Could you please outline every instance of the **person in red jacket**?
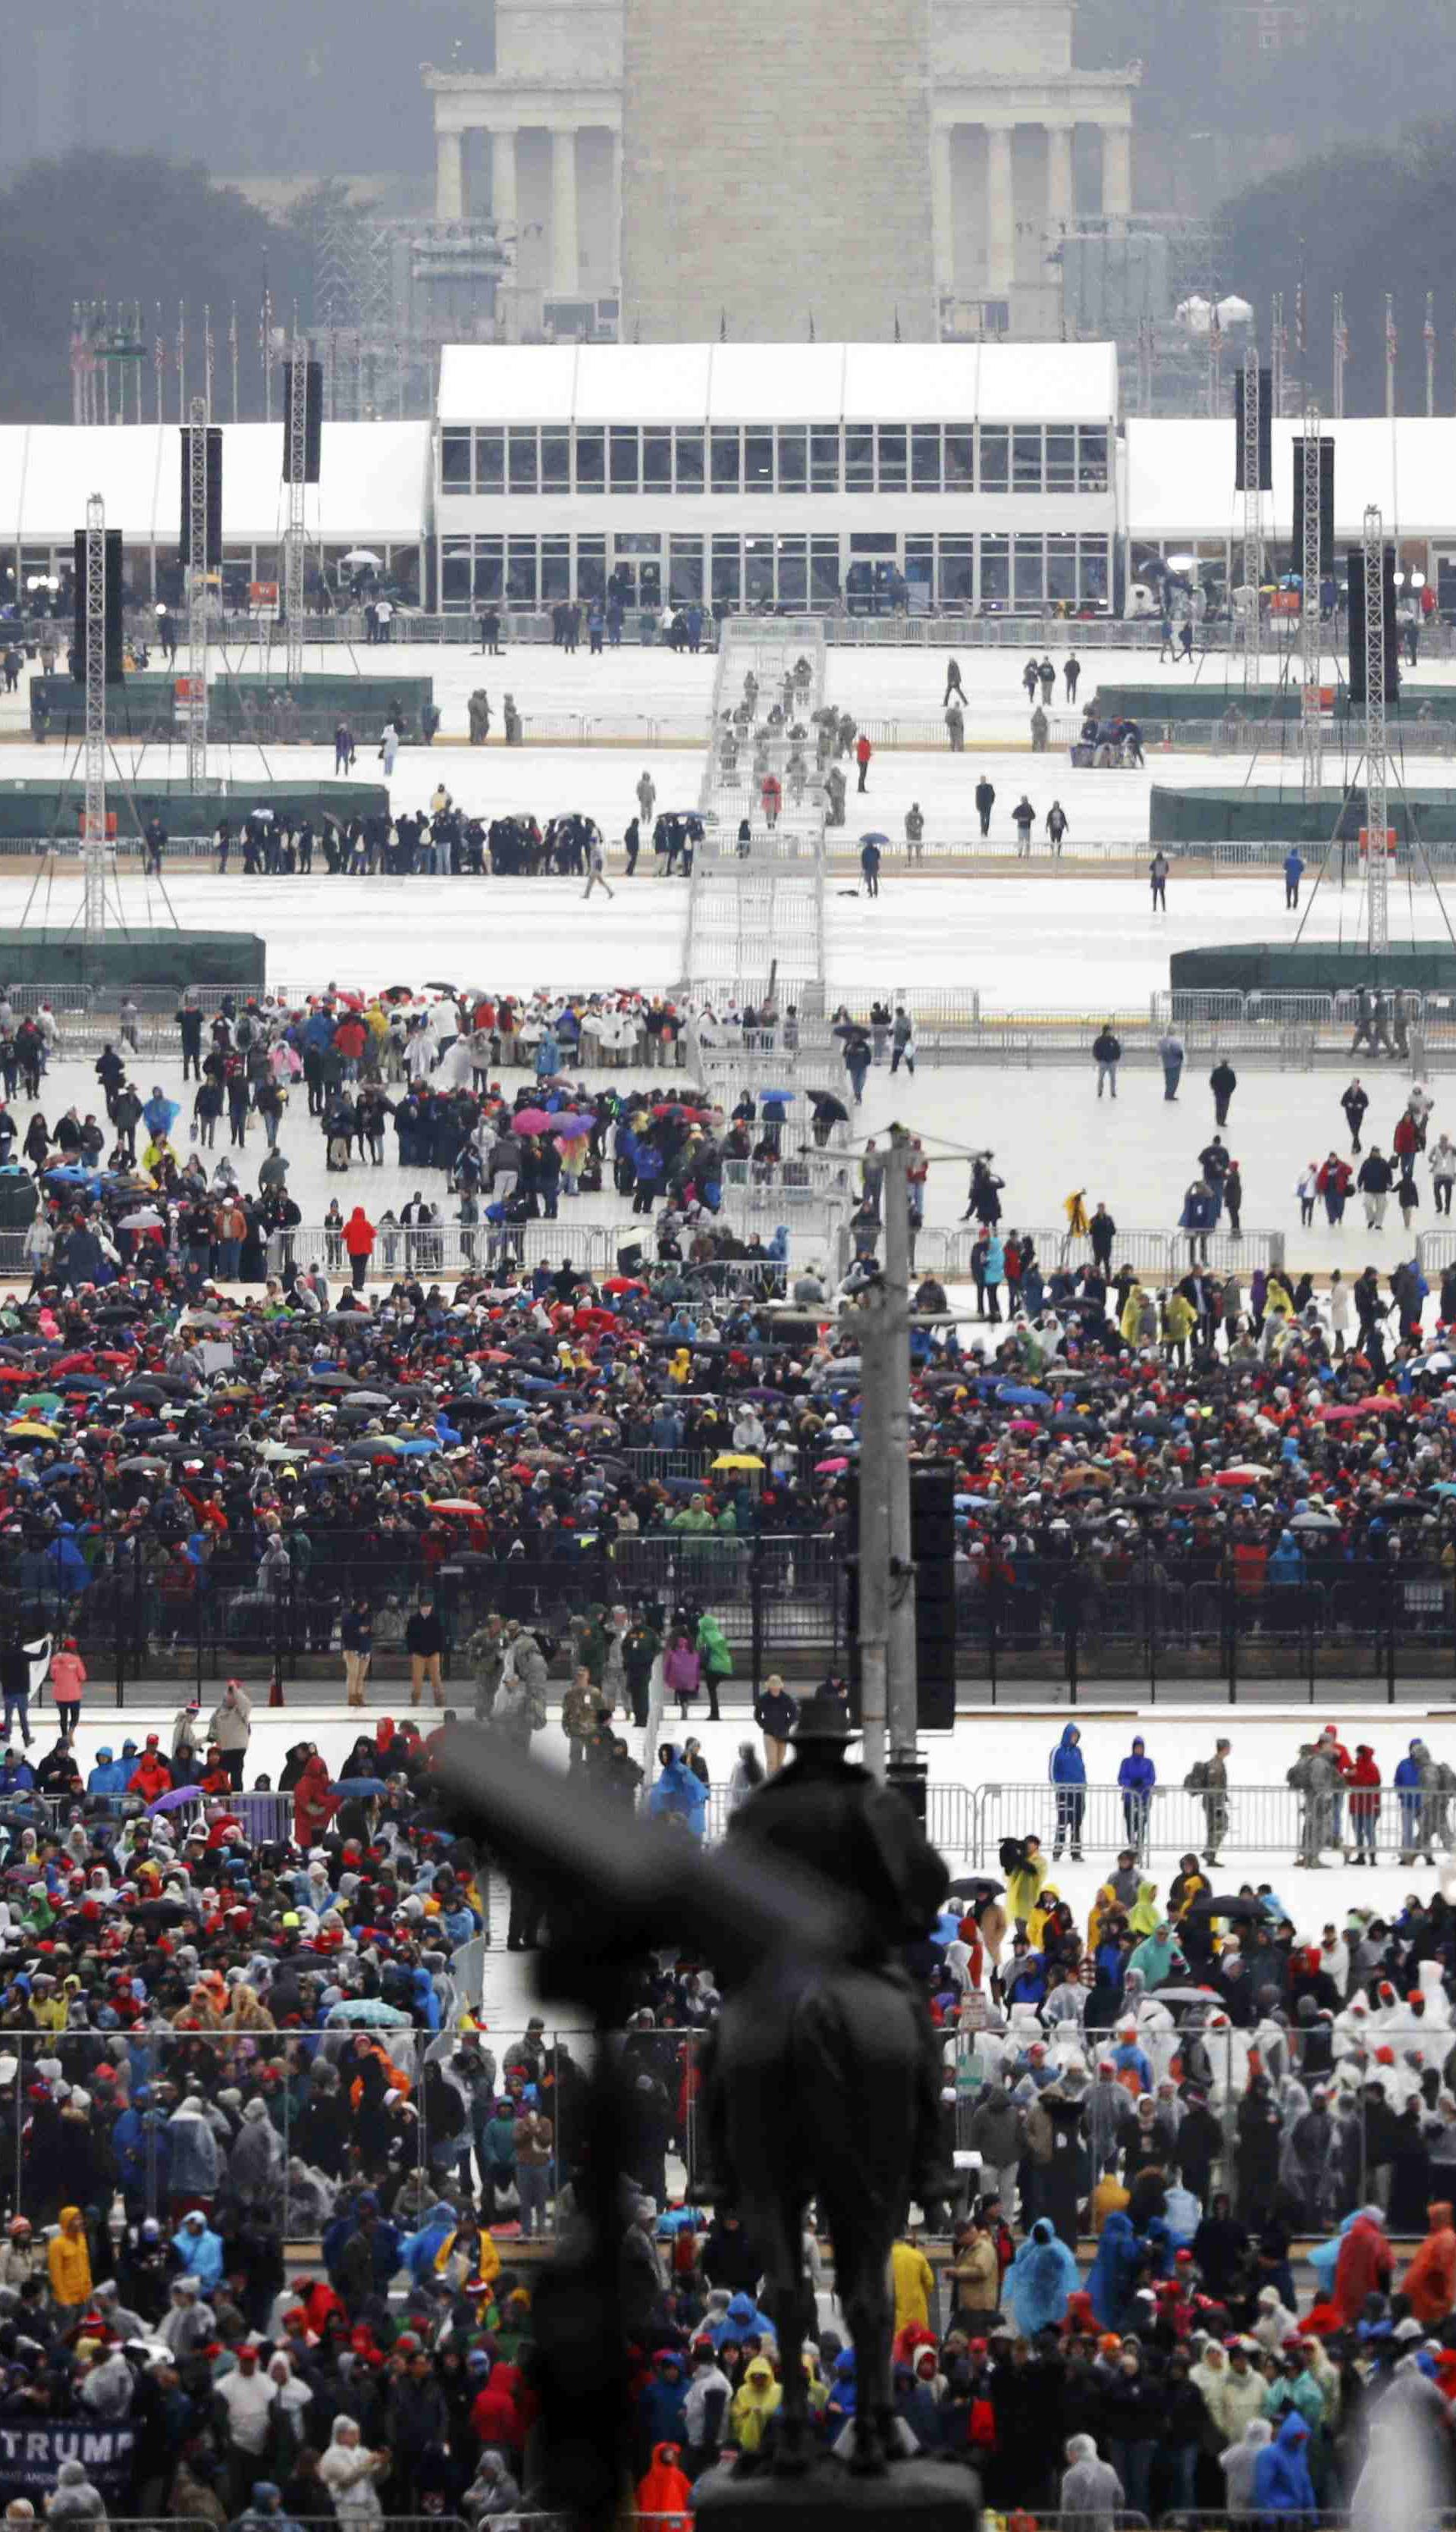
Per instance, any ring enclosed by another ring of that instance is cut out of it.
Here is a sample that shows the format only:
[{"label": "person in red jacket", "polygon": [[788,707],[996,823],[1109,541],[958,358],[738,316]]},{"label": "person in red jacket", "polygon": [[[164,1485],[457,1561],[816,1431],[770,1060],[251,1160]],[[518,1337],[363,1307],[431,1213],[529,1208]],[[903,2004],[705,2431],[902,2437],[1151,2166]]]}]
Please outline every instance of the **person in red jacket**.
[{"label": "person in red jacket", "polygon": [[1374,1866],[1376,1859],[1376,1835],[1380,1805],[1381,1777],[1370,1745],[1360,1744],[1344,1778],[1350,1789],[1349,1804],[1355,1848],[1352,1864]]},{"label": "person in red jacket", "polygon": [[867,787],[867,774],[873,751],[871,743],[866,733],[861,732],[856,740],[855,749],[855,758],[858,769],[857,792],[864,793]]},{"label": "person in red jacket", "polygon": [[659,2443],[653,2446],[651,2467],[637,2484],[637,2505],[640,2518],[653,2524],[656,2532],[691,2532],[692,2485],[680,2467],[680,2449],[674,2443]]},{"label": "person in red jacket", "polygon": [[345,1223],[342,1234],[343,1245],[350,1258],[353,1289],[358,1290],[363,1287],[376,1240],[376,1229],[360,1205],[356,1204],[351,1215]]},{"label": "person in red jacket", "polygon": [[329,1770],[323,1758],[314,1750],[305,1764],[294,1788],[293,1813],[295,1841],[306,1849],[317,1844],[325,1832],[335,1805],[329,1793]]},{"label": "person in red jacket", "polygon": [[147,1736],[142,1759],[128,1782],[127,1791],[140,1795],[148,1806],[173,1787],[170,1767],[161,1755],[158,1735]]},{"label": "person in red jacket", "polygon": [[497,2366],[473,2402],[470,2413],[471,2427],[481,2446],[503,2451],[514,2468],[520,2463],[524,2443],[523,2426],[508,2378],[512,2368]]}]

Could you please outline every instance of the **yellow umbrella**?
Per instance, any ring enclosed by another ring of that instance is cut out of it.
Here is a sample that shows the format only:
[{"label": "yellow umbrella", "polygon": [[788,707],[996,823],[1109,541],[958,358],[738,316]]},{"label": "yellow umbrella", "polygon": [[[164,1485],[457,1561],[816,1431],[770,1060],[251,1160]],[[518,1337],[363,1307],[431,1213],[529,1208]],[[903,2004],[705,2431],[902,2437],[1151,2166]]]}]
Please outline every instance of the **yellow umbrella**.
[{"label": "yellow umbrella", "polygon": [[58,1438],[55,1427],[30,1417],[18,1422],[6,1428],[7,1438],[38,1438],[53,1440]]},{"label": "yellow umbrella", "polygon": [[722,1453],[711,1462],[712,1470],[727,1469],[762,1469],[766,1464],[758,1455],[748,1454]]}]

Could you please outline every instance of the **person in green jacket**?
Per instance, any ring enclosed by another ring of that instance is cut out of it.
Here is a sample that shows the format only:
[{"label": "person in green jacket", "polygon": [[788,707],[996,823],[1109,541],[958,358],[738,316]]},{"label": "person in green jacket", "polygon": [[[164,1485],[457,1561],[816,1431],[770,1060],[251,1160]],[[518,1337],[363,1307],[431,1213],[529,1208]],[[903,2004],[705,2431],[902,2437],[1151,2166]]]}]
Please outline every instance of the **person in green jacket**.
[{"label": "person in green jacket", "polygon": [[696,1636],[696,1648],[702,1660],[702,1677],[708,1695],[710,1718],[716,1721],[720,1720],[719,1695],[720,1685],[734,1675],[731,1653],[719,1622],[711,1612],[705,1611],[699,1621]]},{"label": "person in green jacket", "polygon": [[593,1603],[578,1639],[577,1659],[587,1670],[593,1686],[603,1687],[611,1640],[604,1607],[599,1603]]},{"label": "person in green jacket", "polygon": [[693,1534],[700,1534],[713,1528],[714,1521],[702,1494],[695,1494],[685,1508],[671,1516],[668,1525],[675,1531]]}]

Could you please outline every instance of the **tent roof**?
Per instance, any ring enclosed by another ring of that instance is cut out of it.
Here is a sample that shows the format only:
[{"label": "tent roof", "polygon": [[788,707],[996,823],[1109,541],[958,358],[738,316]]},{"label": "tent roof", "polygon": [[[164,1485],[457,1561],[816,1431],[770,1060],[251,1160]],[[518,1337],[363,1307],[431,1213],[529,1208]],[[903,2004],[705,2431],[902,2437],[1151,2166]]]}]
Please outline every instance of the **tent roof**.
[{"label": "tent roof", "polygon": [[[1379,504],[1386,535],[1456,534],[1456,418],[1354,417],[1320,424],[1323,433],[1334,436],[1336,533],[1342,539],[1359,539],[1367,504]],[[1242,536],[1242,496],[1234,491],[1234,424],[1230,418],[1192,420],[1130,419],[1127,425],[1126,519],[1133,536],[1151,539]],[[1302,427],[1294,421],[1274,421],[1272,514],[1275,534],[1284,539],[1292,535],[1293,443]]]},{"label": "tent roof", "polygon": [[1117,410],[1116,355],[1113,345],[800,344],[774,346],[731,344],[564,346],[447,346],[442,356],[438,411],[442,423],[698,423],[986,420],[1108,422]]},{"label": "tent roof", "polygon": [[[128,543],[175,540],[180,524],[180,437],[177,424],[81,427],[50,425],[0,427],[0,541],[56,542],[84,523],[87,498],[98,491],[105,501],[108,526],[119,527]],[[307,493],[306,514],[311,534],[330,541],[414,542],[426,534],[431,477],[431,425],[419,421],[324,424],[321,483]],[[285,522],[281,424],[237,424],[223,431],[223,534],[227,542],[265,542],[279,535]]]}]

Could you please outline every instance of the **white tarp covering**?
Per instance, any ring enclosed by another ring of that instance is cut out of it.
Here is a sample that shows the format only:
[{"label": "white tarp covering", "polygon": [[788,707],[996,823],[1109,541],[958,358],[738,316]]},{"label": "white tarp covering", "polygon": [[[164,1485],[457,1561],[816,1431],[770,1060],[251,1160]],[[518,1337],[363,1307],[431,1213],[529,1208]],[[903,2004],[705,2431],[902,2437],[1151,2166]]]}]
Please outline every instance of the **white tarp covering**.
[{"label": "white tarp covering", "polygon": [[[180,437],[177,424],[109,427],[15,426],[0,428],[0,547],[19,540],[41,545],[61,541],[85,522],[86,501],[95,491],[105,499],[108,527],[120,528],[127,543],[164,543],[177,536],[180,522]],[[431,471],[431,426],[424,421],[324,424],[320,485],[308,489],[306,512],[311,537],[371,545],[418,542],[427,534]],[[269,542],[281,532],[285,517],[281,423],[224,426],[223,539],[238,543]]]},{"label": "white tarp covering", "polygon": [[[1336,533],[1342,540],[1359,539],[1366,504],[1379,505],[1387,537],[1456,535],[1456,418],[1363,417],[1322,422],[1321,431],[1336,440],[1335,479]],[[1243,496],[1234,492],[1234,426],[1231,414],[1226,420],[1130,419],[1127,425],[1126,521],[1135,538],[1210,538],[1242,535]],[[1290,537],[1293,499],[1292,444],[1302,426],[1278,419],[1273,426],[1273,493],[1264,506],[1280,538]]]},{"label": "white tarp covering", "polygon": [[1116,357],[1112,345],[803,344],[774,346],[724,344],[555,347],[451,346],[443,352],[437,413],[444,423],[803,422],[951,420],[1109,422],[1117,411]]}]

